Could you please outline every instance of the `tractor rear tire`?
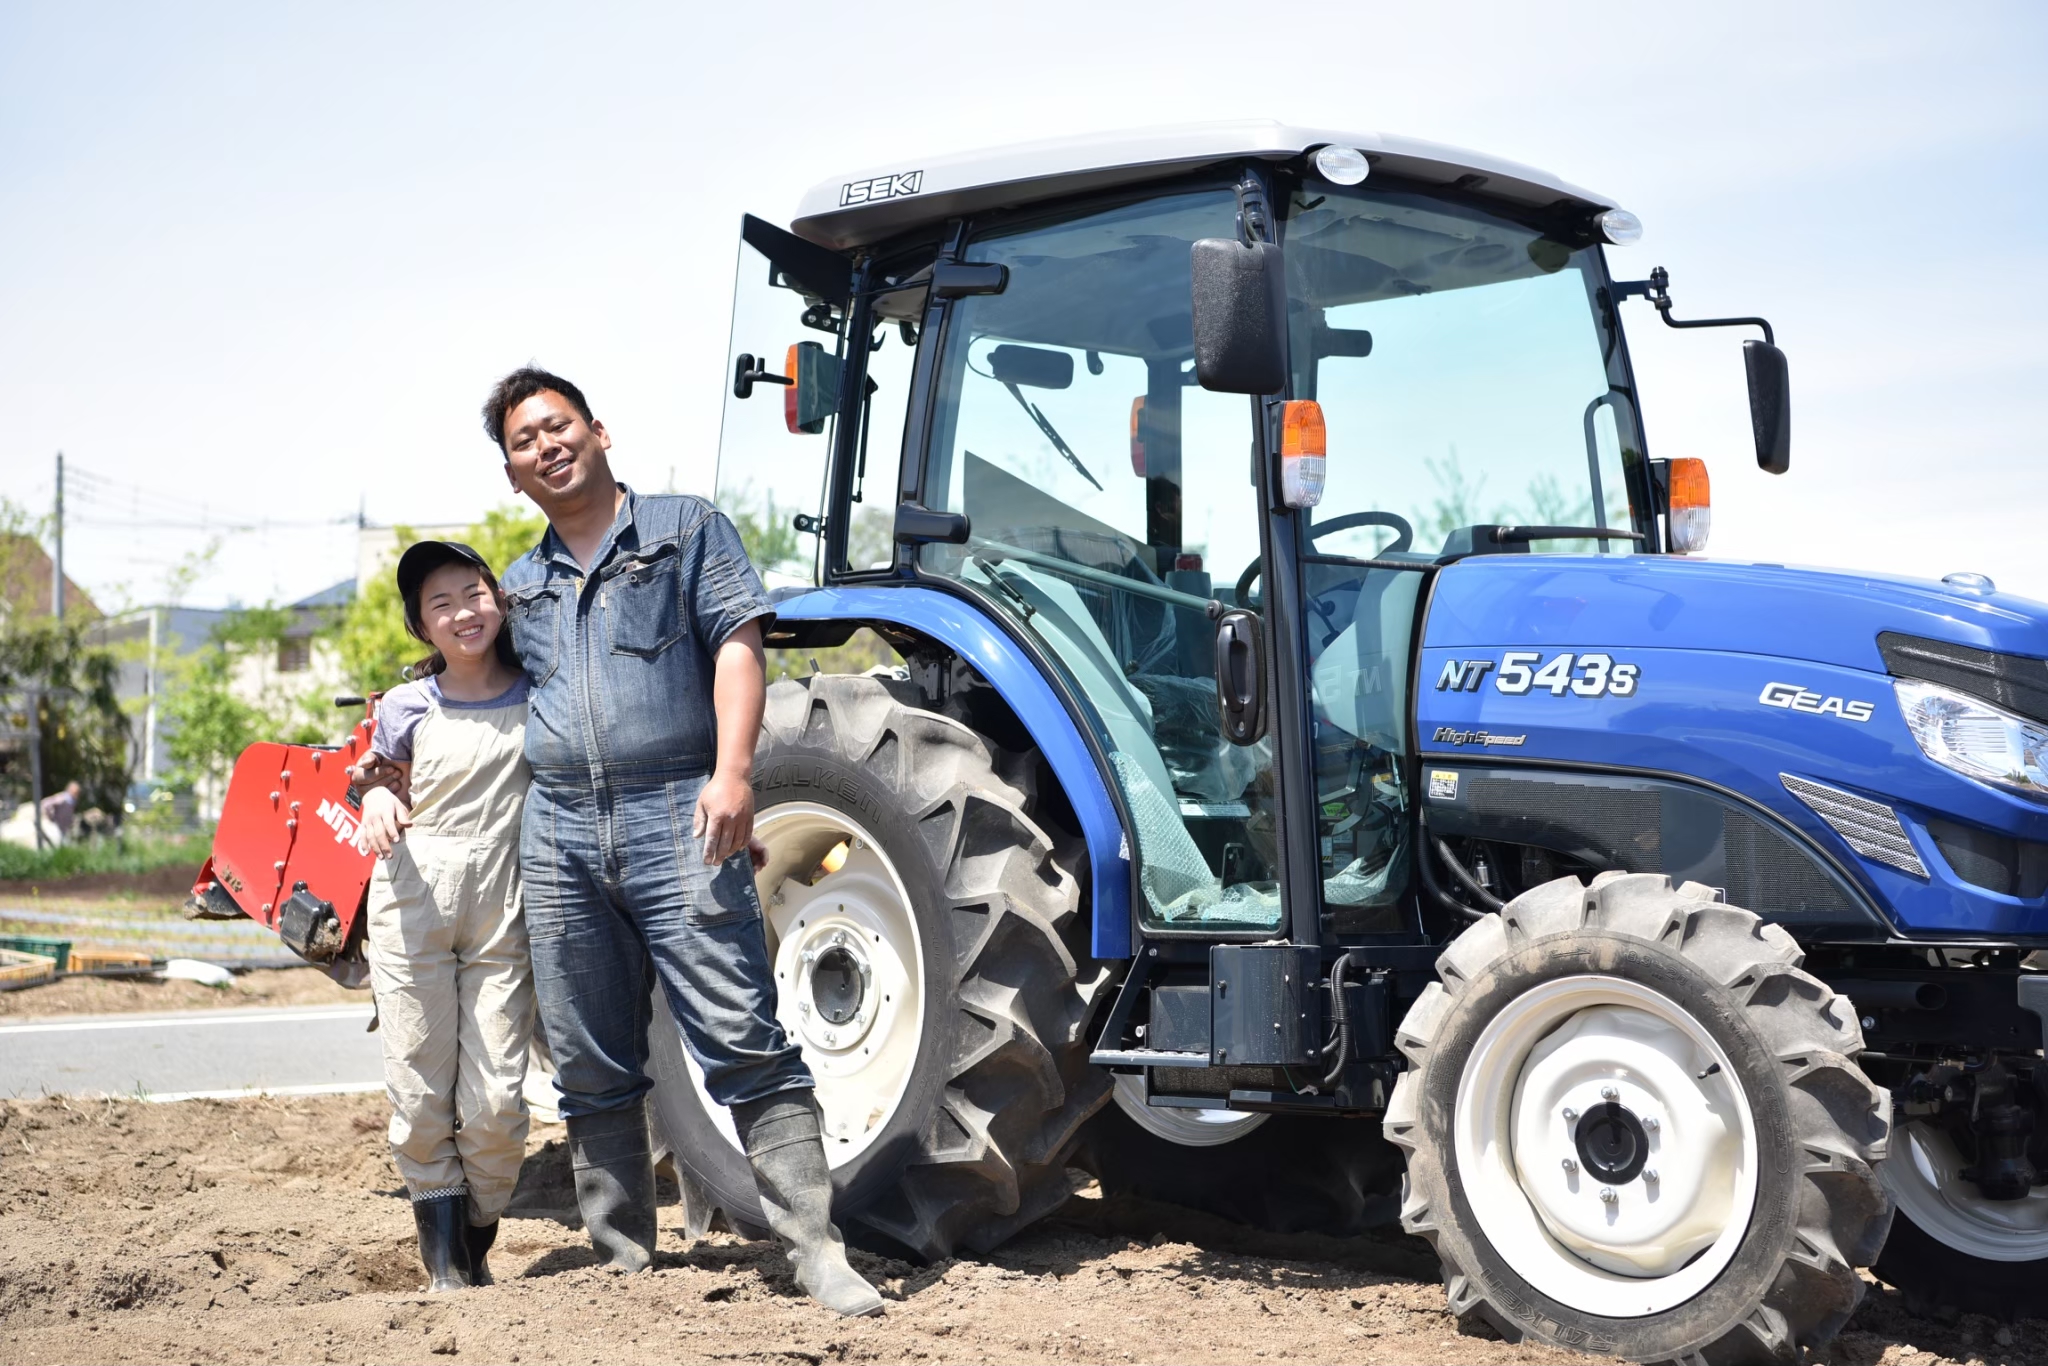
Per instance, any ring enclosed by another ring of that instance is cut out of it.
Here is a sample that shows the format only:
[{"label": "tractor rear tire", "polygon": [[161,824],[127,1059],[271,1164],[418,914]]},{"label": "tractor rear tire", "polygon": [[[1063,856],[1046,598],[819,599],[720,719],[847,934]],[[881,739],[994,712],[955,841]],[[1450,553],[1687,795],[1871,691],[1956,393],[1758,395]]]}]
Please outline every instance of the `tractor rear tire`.
[{"label": "tractor rear tire", "polygon": [[1899,1213],[1872,1273],[1901,1292],[1911,1313],[1940,1318],[1976,1312],[2007,1321],[2036,1311],[2042,1287],[2048,1285],[2048,1188],[2036,1187],[2034,1193],[2020,1201],[1988,1201],[1961,1172],[1965,1161],[1939,1129],[1918,1120],[1900,1124],[1881,1172],[1896,1198]]},{"label": "tractor rear tire", "polygon": [[[849,1239],[931,1260],[991,1248],[1059,1206],[1071,1194],[1066,1165],[1082,1125],[1109,1098],[1109,1076],[1087,1064],[1087,1025],[1108,980],[1107,968],[1087,958],[1078,869],[1063,865],[1054,839],[1032,814],[1031,756],[1008,753],[958,721],[901,703],[876,677],[823,674],[771,686],[754,773],[758,829],[772,860],[758,879],[778,978],[779,1016],[819,1078],[838,1219]],[[739,1229],[766,1222],[729,1118],[692,1077],[658,1077],[655,1102],[678,1159]],[[676,1072],[695,1070],[672,1048]]]},{"label": "tractor rear tire", "polygon": [[1402,1225],[1436,1247],[1454,1315],[1502,1334],[1641,1361],[1789,1362],[1832,1338],[1856,1307],[1864,1290],[1856,1269],[1873,1261],[1891,1223],[1892,1203],[1877,1169],[1889,1137],[1889,1099],[1855,1064],[1863,1043],[1854,1010],[1801,968],[1801,950],[1783,929],[1713,900],[1711,889],[1658,876],[1603,873],[1588,886],[1568,877],[1531,890],[1465,930],[1438,959],[1438,976],[1404,1018],[1396,1040],[1410,1062],[1388,1103],[1386,1135],[1409,1152]]}]

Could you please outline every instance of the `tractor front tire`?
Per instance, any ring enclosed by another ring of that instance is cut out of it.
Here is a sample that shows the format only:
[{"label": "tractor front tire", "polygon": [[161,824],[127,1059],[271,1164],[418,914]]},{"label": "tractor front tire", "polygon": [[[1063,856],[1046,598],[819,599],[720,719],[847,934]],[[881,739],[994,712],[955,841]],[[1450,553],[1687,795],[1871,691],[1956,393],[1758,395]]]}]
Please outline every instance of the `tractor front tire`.
[{"label": "tractor front tire", "polygon": [[1863,1043],[1854,1010],[1799,966],[1803,958],[1791,936],[1693,883],[1674,890],[1664,876],[1605,873],[1588,886],[1568,877],[1531,890],[1465,930],[1438,959],[1438,974],[1403,1020],[1396,1041],[1410,1062],[1388,1103],[1386,1135],[1409,1153],[1402,1225],[1437,1249],[1453,1313],[1503,1334],[1640,1361],[1789,1362],[1830,1339],[1858,1305],[1864,1287],[1856,1269],[1874,1260],[1891,1221],[1892,1205],[1877,1169],[1889,1136],[1889,1099],[1855,1064]]},{"label": "tractor front tire", "polygon": [[[956,720],[903,703],[876,677],[823,674],[771,686],[754,775],[758,832],[770,855],[758,880],[777,977],[779,1018],[817,1076],[835,1187],[835,1214],[850,1239],[928,1259],[994,1247],[1068,1198],[1067,1162],[1082,1126],[1109,1096],[1109,1077],[1087,1063],[1086,1027],[1107,982],[1107,968],[1086,958],[1078,876],[1033,813],[1035,756],[1008,753]],[[727,1113],[709,1101],[689,1064],[671,1047],[680,1077],[657,1080],[655,1103],[681,1162],[737,1228],[755,1229],[766,1221]]]}]

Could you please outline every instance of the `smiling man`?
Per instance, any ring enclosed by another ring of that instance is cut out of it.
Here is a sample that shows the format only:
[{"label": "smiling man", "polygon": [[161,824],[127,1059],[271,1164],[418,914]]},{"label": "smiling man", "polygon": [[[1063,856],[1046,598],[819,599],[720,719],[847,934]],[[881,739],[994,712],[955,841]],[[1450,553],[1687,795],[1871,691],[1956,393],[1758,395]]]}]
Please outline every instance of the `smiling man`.
[{"label": "smiling man", "polygon": [[639,495],[614,479],[607,456],[612,440],[576,385],[528,367],[503,378],[483,408],[485,428],[502,449],[508,481],[547,515],[550,530],[503,575],[513,638],[531,685],[525,753],[534,774],[522,830],[521,865],[537,998],[568,1125],[578,1203],[594,1244],[609,1265],[631,1272],[651,1265],[655,1232],[654,1177],[646,1114],[650,963],[714,1101],[729,1108],[753,1166],[765,1213],[809,1295],[845,1315],[878,1313],[882,1300],[851,1268],[830,1214],[831,1187],[811,1073],[775,1019],[772,969],[748,851],[754,817],[750,770],[766,697],[761,636],[773,612],[731,521],[701,497]]}]

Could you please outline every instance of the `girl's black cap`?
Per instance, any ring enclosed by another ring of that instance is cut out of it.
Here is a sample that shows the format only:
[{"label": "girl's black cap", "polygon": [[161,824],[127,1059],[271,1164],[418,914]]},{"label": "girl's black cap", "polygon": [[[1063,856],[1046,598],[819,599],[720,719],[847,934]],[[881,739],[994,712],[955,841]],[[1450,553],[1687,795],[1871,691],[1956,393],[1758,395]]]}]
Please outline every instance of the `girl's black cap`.
[{"label": "girl's black cap", "polygon": [[401,556],[396,571],[397,582],[402,598],[409,601],[415,596],[424,580],[434,570],[451,563],[469,563],[489,574],[493,574],[486,560],[472,547],[459,542],[435,540],[424,540],[413,544]]}]

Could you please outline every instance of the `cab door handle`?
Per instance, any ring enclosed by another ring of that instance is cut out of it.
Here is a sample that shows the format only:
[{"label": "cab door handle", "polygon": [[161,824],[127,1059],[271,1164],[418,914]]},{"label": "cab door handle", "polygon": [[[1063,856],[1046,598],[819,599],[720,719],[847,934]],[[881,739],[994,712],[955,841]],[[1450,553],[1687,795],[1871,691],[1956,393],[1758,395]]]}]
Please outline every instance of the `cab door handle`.
[{"label": "cab door handle", "polygon": [[1217,621],[1215,640],[1215,667],[1221,727],[1230,742],[1242,746],[1256,742],[1264,733],[1264,650],[1259,618],[1248,610],[1236,609],[1223,613]]}]

